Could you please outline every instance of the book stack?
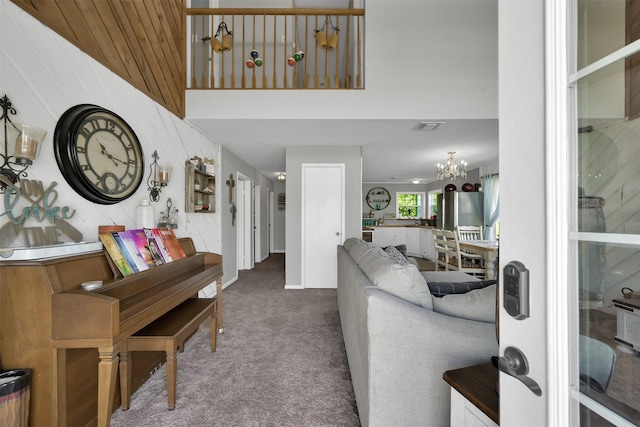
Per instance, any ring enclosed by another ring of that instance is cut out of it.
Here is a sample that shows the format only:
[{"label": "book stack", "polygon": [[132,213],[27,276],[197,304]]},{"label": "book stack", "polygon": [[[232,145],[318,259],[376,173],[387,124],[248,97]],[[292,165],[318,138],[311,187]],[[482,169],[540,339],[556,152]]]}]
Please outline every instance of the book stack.
[{"label": "book stack", "polygon": [[172,228],[150,228],[148,229],[138,229],[100,233],[99,237],[113,262],[124,276],[138,272],[185,257],[185,254]]}]

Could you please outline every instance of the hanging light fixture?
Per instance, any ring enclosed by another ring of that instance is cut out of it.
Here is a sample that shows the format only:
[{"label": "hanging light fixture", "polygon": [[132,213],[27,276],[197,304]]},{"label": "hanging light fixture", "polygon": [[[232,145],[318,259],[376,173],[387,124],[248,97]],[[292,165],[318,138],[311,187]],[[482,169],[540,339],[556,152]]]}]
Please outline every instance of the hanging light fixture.
[{"label": "hanging light fixture", "polygon": [[0,181],[0,193],[4,193],[5,189],[11,184],[15,184],[20,178],[27,176],[26,170],[38,156],[46,133],[44,130],[25,124],[13,123],[8,114],[16,115],[16,110],[6,94],[0,100],[0,120],[3,124],[4,133],[3,131],[4,150],[0,155],[0,175],[2,178]]},{"label": "hanging light fixture", "polygon": [[277,176],[277,180],[280,182],[284,182],[286,179],[286,173],[284,172],[280,172]]},{"label": "hanging light fixture", "polygon": [[467,175],[467,163],[462,160],[458,162],[454,158],[455,152],[448,152],[449,158],[445,164],[437,163],[437,179],[442,180],[448,178],[455,181],[458,176],[465,178]]}]

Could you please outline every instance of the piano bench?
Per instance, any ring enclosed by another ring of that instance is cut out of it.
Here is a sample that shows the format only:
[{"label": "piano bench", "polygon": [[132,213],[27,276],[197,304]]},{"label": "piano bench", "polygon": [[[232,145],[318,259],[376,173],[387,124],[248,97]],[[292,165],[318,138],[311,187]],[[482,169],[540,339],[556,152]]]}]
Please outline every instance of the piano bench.
[{"label": "piano bench", "polygon": [[128,338],[121,344],[120,361],[121,404],[123,410],[128,409],[130,400],[131,376],[128,352],[135,351],[166,351],[166,359],[167,391],[168,397],[168,409],[174,409],[176,398],[177,366],[176,351],[183,351],[185,341],[196,332],[201,324],[209,317],[211,334],[211,351],[216,352],[217,310],[217,298],[191,298],[186,301]]}]

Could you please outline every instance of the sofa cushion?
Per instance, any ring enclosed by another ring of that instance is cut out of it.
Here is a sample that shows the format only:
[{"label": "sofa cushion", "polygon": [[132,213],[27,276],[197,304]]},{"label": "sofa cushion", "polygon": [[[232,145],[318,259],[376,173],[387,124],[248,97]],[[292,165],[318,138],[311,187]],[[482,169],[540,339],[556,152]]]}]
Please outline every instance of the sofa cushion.
[{"label": "sofa cushion", "polygon": [[353,244],[348,252],[354,261],[359,265],[365,257],[369,255],[374,256],[381,257],[389,259],[389,256],[384,252],[382,248],[376,245],[364,241],[360,241]]},{"label": "sofa cushion", "polygon": [[[372,283],[381,289],[402,299],[431,310],[433,306],[431,295],[426,282],[414,264],[408,263],[400,264],[387,256],[381,256],[377,253],[373,251],[365,254],[359,266]],[[385,253],[380,249],[383,254]]]},{"label": "sofa cushion", "polygon": [[477,281],[457,282],[428,282],[428,286],[431,293],[434,297],[442,297],[446,295],[457,294],[463,294],[473,290],[485,288],[496,284],[497,280],[475,280]]},{"label": "sofa cushion", "polygon": [[454,294],[446,295],[440,298],[433,298],[433,310],[436,312],[460,318],[489,323],[495,323],[496,302],[496,293],[497,285],[494,284],[484,288],[473,290],[463,294]]},{"label": "sofa cushion", "polygon": [[385,248],[384,247],[384,252],[393,260],[401,264],[404,264],[409,262],[406,256],[399,250],[395,247],[393,246],[389,246]]},{"label": "sofa cushion", "polygon": [[346,239],[344,243],[343,244],[344,249],[348,252],[355,243],[359,242],[363,242],[363,240],[355,237],[351,237],[351,238]]}]

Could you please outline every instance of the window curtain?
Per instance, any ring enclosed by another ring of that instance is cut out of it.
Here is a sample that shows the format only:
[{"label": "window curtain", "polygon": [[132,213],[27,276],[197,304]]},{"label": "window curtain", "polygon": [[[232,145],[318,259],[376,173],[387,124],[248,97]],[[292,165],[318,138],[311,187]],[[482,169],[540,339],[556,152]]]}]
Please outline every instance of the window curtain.
[{"label": "window curtain", "polygon": [[483,234],[483,238],[486,240],[495,240],[495,225],[499,217],[499,177],[496,173],[495,175],[488,175],[482,178],[482,183],[484,194],[484,220],[485,224]]}]

